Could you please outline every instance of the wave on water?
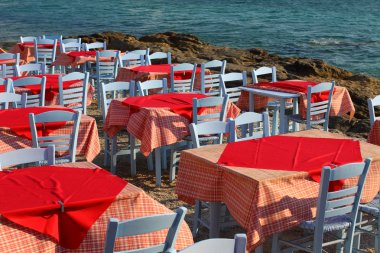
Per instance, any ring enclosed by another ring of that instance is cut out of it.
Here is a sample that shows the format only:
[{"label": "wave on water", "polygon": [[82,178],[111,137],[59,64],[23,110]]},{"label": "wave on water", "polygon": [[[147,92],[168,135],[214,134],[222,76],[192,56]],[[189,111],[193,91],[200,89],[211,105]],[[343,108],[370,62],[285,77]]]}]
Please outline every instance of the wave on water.
[{"label": "wave on water", "polygon": [[321,38],[319,39],[312,39],[310,40],[310,44],[317,45],[325,46],[332,45],[339,45],[343,43],[344,42],[337,39],[331,38]]}]

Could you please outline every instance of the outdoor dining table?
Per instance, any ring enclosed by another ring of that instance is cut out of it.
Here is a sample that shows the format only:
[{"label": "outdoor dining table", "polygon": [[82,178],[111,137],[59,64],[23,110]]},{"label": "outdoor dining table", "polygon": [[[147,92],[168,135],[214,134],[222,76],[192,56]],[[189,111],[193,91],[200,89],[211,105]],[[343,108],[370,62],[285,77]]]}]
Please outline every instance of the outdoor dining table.
[{"label": "outdoor dining table", "polygon": [[[15,170],[10,172],[6,171],[0,172],[0,252],[8,253],[41,252],[47,253],[66,252],[78,253],[83,252],[99,253],[104,251],[104,245],[108,222],[111,217],[121,220],[135,219],[144,216],[173,213],[163,205],[154,200],[141,189],[106,171],[89,162],[78,162],[59,165],[27,168]],[[117,240],[115,250],[131,250],[155,245],[161,243],[165,240],[167,231],[162,230],[148,234],[122,238]],[[179,250],[192,244],[193,240],[188,225],[184,222],[179,232],[175,248]],[[10,198],[16,194],[18,198]]]},{"label": "outdoor dining table", "polygon": [[[46,111],[57,110],[71,110],[60,106],[48,106],[44,107],[35,107],[23,108],[0,110],[0,153],[3,153],[18,149],[31,147],[33,146],[31,138],[29,119],[29,113],[33,113],[38,114]],[[79,127],[77,146],[77,155],[85,157],[87,161],[92,161],[100,152],[100,145],[96,120],[90,116],[82,115]],[[46,134],[57,134],[62,135],[71,133],[72,123],[70,122],[57,125],[50,129],[46,128]]]},{"label": "outdoor dining table", "polygon": [[[141,82],[149,80],[161,80],[166,78],[168,82],[168,87],[170,87],[170,67],[177,64],[155,64],[157,65],[152,65],[133,67],[122,67],[118,69],[116,81],[124,81],[128,82],[133,81],[141,81]],[[197,66],[194,84],[194,90],[201,90],[201,72],[200,74],[201,69]],[[179,72],[175,74],[175,78],[182,79],[191,79],[191,71]],[[210,72],[207,68],[205,71],[207,76]]]},{"label": "outdoor dining table", "polygon": [[370,143],[380,146],[380,121],[378,118],[371,127],[368,137],[368,140],[366,140]]},{"label": "outdoor dining table", "polygon": [[[159,148],[165,146],[177,143],[185,137],[191,135],[188,127],[192,120],[192,98],[203,98],[207,96],[194,93],[168,93],[166,94],[159,94],[144,96],[132,97],[112,100],[109,106],[107,116],[103,128],[107,135],[111,138],[117,135],[120,130],[125,129],[136,138],[141,141],[140,151],[147,157],[154,149],[156,160],[156,173],[160,173],[161,163]],[[230,102],[227,109],[227,118],[234,118],[239,115],[240,109]],[[216,107],[211,107],[206,109],[201,113],[210,113],[216,110],[221,110]],[[160,174],[156,174],[156,184],[160,185]]]},{"label": "outdoor dining table", "polygon": [[[34,44],[34,42],[26,42],[22,43],[18,43],[13,46],[12,47],[9,51],[11,53],[20,53],[20,60],[22,60],[26,63],[30,63],[35,61]],[[39,44],[38,47],[41,48],[52,48],[52,45],[50,44]],[[57,55],[60,51],[60,45],[58,41],[57,44]]]},{"label": "outdoor dining table", "polygon": [[[259,111],[266,107],[269,101],[275,100],[279,100],[280,104],[280,108],[279,112],[280,116],[280,133],[286,133],[285,109],[287,101],[291,100],[293,104],[293,113],[295,114],[299,113],[305,117],[307,104],[307,95],[301,90],[309,85],[314,85],[318,83],[300,80],[284,80],[286,81],[268,82],[255,84],[251,84],[241,88],[242,90],[241,95],[236,105],[241,109],[247,111]],[[345,87],[335,86],[334,92],[332,98],[330,112],[330,116],[340,116],[349,113],[351,120],[353,117],[355,112],[355,108],[348,91]]]},{"label": "outdoor dining table", "polygon": [[[39,74],[41,75],[36,75],[16,77],[10,77],[10,79],[15,80],[26,77],[37,77],[39,78],[46,77],[45,100],[45,105],[47,106],[56,105],[60,105],[59,98],[59,81],[58,81],[60,74]],[[29,94],[39,94],[42,87],[38,84],[32,85],[25,87],[15,87],[15,92],[20,94],[25,92]],[[72,80],[63,82],[64,89],[82,87],[83,83],[81,80]],[[87,106],[91,105],[93,96],[95,89],[90,83],[87,90]],[[2,92],[6,89],[4,85],[0,85],[0,92]]]},{"label": "outdoor dining table", "polygon": [[57,54],[56,60],[52,63],[52,66],[70,66],[74,67],[80,65],[82,65],[88,62],[96,63],[96,51],[71,51],[73,52],[69,52],[61,53]]},{"label": "outdoor dining table", "polygon": [[[224,203],[233,217],[247,233],[249,251],[261,245],[268,236],[288,229],[297,225],[303,221],[313,219],[316,214],[316,205],[319,189],[318,177],[322,168],[318,171],[310,172],[303,171],[304,162],[312,161],[319,153],[319,157],[335,155],[337,153],[325,151],[327,146],[323,148],[316,148],[324,143],[314,138],[322,138],[327,141],[346,140],[353,140],[345,136],[314,129],[265,138],[262,139],[284,137],[309,138],[314,144],[312,149],[309,145],[299,147],[299,151],[304,155],[295,157],[298,152],[289,155],[291,141],[274,141],[274,147],[283,146],[274,152],[257,152],[253,149],[253,154],[262,154],[266,161],[264,165],[251,164],[235,166],[229,165],[225,160],[220,165],[220,160],[228,144],[212,145],[196,149],[182,151],[180,161],[175,191],[180,199],[192,204],[196,200],[211,202],[211,214],[218,214],[220,209],[220,203]],[[361,154],[362,159],[372,157],[373,161],[367,177],[362,196],[362,202],[369,202],[375,197],[380,188],[380,149],[372,144],[361,141],[352,143],[358,148],[349,149],[351,153],[345,154],[348,160],[357,161]],[[280,167],[268,166],[268,163],[282,163],[282,161],[300,161],[294,168],[285,169]],[[211,220],[210,237],[219,237],[219,224],[215,215]],[[241,144],[241,153],[235,152],[240,157],[251,150],[244,146],[244,142],[230,143],[235,144],[238,149]],[[341,187],[349,186],[354,181],[350,179],[342,183]],[[298,146],[293,144],[295,151]],[[247,154],[250,159],[255,157]]]}]

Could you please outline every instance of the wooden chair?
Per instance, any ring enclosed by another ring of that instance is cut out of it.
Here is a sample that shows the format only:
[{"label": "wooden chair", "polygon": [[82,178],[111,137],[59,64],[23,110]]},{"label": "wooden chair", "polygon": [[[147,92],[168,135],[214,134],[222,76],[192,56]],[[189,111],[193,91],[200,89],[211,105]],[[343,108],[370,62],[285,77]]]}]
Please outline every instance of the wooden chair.
[{"label": "wooden chair", "polygon": [[[170,77],[171,92],[191,92],[193,91],[194,83],[196,72],[197,64],[181,63],[183,64],[173,65],[171,66]],[[191,78],[189,79],[176,79],[175,76],[176,73],[183,73],[186,71],[191,71]]]},{"label": "wooden chair", "polygon": [[[322,171],[321,180],[317,205],[317,215],[315,220],[305,221],[301,223],[300,228],[309,233],[309,236],[290,241],[279,239],[279,234],[274,234],[273,239],[272,252],[286,252],[300,250],[313,253],[322,252],[324,246],[338,244],[339,247],[344,246],[340,252],[351,253],[352,251],[354,233],[360,200],[366,177],[371,163],[371,159],[367,159],[362,163],[352,163],[336,167],[332,169],[328,166],[324,167]],[[351,187],[335,191],[329,190],[330,183],[339,180],[351,179],[354,178],[359,178],[356,185]],[[324,234],[330,234],[330,241],[326,241]],[[341,232],[341,236],[336,235],[337,232]],[[282,246],[287,246],[283,250]]]},{"label": "wooden chair", "polygon": [[16,76],[17,74],[17,66],[21,65],[20,64],[20,54],[18,53],[15,54],[11,53],[0,53],[0,60],[13,59],[15,63],[11,64],[4,64],[0,65],[0,71],[1,69],[0,76],[0,77],[4,78]]},{"label": "wooden chair", "polygon": [[374,98],[368,98],[367,103],[368,101],[368,106],[370,121],[370,125],[372,126],[377,119],[380,119],[380,116],[376,116],[375,112],[375,108],[376,106],[380,106],[380,95],[379,95]]},{"label": "wooden chair", "polygon": [[148,64],[149,62],[148,58],[149,56],[150,50],[148,47],[147,49],[135,50],[126,52],[126,54],[132,53],[130,54],[136,54],[140,56],[143,56],[143,63],[142,61],[141,65],[150,65]]},{"label": "wooden chair", "polygon": [[120,221],[112,217],[109,221],[106,236],[104,253],[116,253],[114,247],[116,239],[122,237],[140,235],[162,230],[165,229],[169,229],[166,237],[165,242],[150,247],[123,251],[125,253],[144,253],[177,252],[174,248],[180,228],[183,222],[187,209],[183,207],[176,209],[176,213],[163,214],[138,218],[132,220]]},{"label": "wooden chair", "polygon": [[145,64],[145,62],[144,55],[140,55],[135,53],[129,52],[128,52],[123,55],[120,55],[119,58],[119,65],[122,67],[131,67],[144,66]]},{"label": "wooden chair", "polygon": [[[56,56],[57,44],[57,39],[35,39],[34,43],[35,63],[42,63],[46,65],[46,66],[50,68],[50,73],[54,73],[54,66],[50,66],[55,60]],[[40,47],[38,46],[39,44],[50,45],[52,46],[48,48],[44,47]]]},{"label": "wooden chair", "polygon": [[[322,124],[324,131],[328,131],[329,116],[331,104],[332,97],[335,84],[333,80],[330,84],[330,82],[321,83],[317,85],[313,86],[308,86],[307,101],[307,112],[306,119],[303,119],[300,114],[292,115],[287,115],[287,119],[298,123],[302,123],[306,124],[306,129],[311,129],[313,125]],[[321,92],[328,92],[328,99],[323,101],[316,102],[312,102],[312,98],[313,94],[323,93]],[[313,119],[318,115],[319,119]]]},{"label": "wooden chair", "polygon": [[30,36],[20,36],[20,42],[22,43],[29,42],[33,42],[34,44],[34,40],[38,39],[40,37]]},{"label": "wooden chair", "polygon": [[[228,95],[229,95],[230,100],[234,103],[236,103],[241,95],[241,91],[239,87],[242,87],[247,85],[247,75],[246,71],[241,72],[243,73],[237,73],[237,72],[225,74],[222,74],[219,76],[220,78],[221,91],[223,96]],[[229,83],[227,82],[232,82],[234,83],[233,87],[227,87],[226,83]],[[240,85],[236,86],[237,83],[240,83]]]},{"label": "wooden chair", "polygon": [[233,239],[222,239],[222,238],[202,240],[178,252],[179,253],[246,253],[246,247],[247,239],[245,234],[236,234]]},{"label": "wooden chair", "polygon": [[271,80],[272,82],[276,82],[277,81],[276,68],[275,66],[271,67],[261,67],[255,70],[254,68],[252,71],[252,75],[253,83],[258,83],[258,76],[267,75],[271,75]]},{"label": "wooden chair", "polygon": [[13,107],[11,108],[19,108],[17,107],[25,108],[27,103],[27,93],[18,94],[6,92],[1,92],[0,95],[0,109],[8,109],[9,107],[9,103],[13,103]]},{"label": "wooden chair", "polygon": [[42,35],[42,39],[56,40],[58,41],[62,40],[62,37],[64,36],[60,35]]},{"label": "wooden chair", "polygon": [[16,76],[21,77],[19,76],[27,75],[25,76],[36,75],[45,74],[46,72],[46,65],[42,63],[27,63],[29,64],[25,64],[17,66],[16,67]]},{"label": "wooden chair", "polygon": [[149,91],[153,90],[157,91],[157,90],[161,89],[161,92],[159,93],[164,93],[164,94],[168,92],[167,85],[167,80],[168,79],[164,78],[161,80],[150,80],[142,82],[138,81],[137,84],[138,91],[140,96],[145,96],[149,95]]},{"label": "wooden chair", "polygon": [[[253,112],[246,112],[233,119],[230,120],[230,137],[232,142],[247,140],[260,138],[264,137],[269,136],[269,115],[265,112],[261,114]],[[237,129],[240,129],[240,133],[238,133]]]},{"label": "wooden chair", "polygon": [[[225,74],[225,70],[227,62],[225,61],[213,60],[208,62],[204,63],[201,64],[201,93],[210,96],[221,96],[220,78],[219,77],[220,74]],[[213,73],[206,75],[206,69],[209,69]]]},{"label": "wooden chair", "polygon": [[[89,72],[82,73],[78,72],[73,72],[63,76],[59,76],[59,93],[60,105],[68,107],[74,110],[79,111],[84,115],[86,115],[87,109],[87,96],[89,77]],[[65,88],[63,83],[68,81],[72,81],[77,80],[82,83],[82,87]]]},{"label": "wooden chair", "polygon": [[[46,147],[50,145],[54,145],[56,151],[67,151],[69,156],[61,157],[60,162],[76,162],[76,151],[80,120],[81,116],[81,112],[73,112],[58,110],[54,111],[50,111],[38,114],[30,113],[29,118],[30,127],[32,135],[32,139],[33,147],[37,148],[42,147],[42,148]],[[71,133],[65,134],[61,134],[45,136],[38,136],[37,128],[36,124],[42,124],[44,128],[46,123],[62,122],[66,122],[68,121],[72,122],[72,127]]]},{"label": "wooden chair", "polygon": [[147,65],[152,65],[152,60],[158,60],[165,59],[167,60],[167,64],[171,64],[172,62],[171,57],[171,53],[169,52],[156,52],[149,55],[148,54],[147,61]]},{"label": "wooden chair", "polygon": [[81,38],[76,38],[78,39],[61,39],[60,42],[60,52],[63,53],[75,51],[81,51],[82,47]]},{"label": "wooden chair", "polygon": [[107,50],[107,46],[106,41],[102,42],[98,42],[88,43],[83,43],[82,46],[85,51],[98,50]]},{"label": "wooden chair", "polygon": [[0,154],[0,171],[5,167],[12,167],[20,165],[31,164],[31,163],[36,164],[42,164],[47,161],[47,165],[55,165],[55,147],[51,145],[44,148],[29,148],[19,149],[4,153]]},{"label": "wooden chair", "polygon": [[35,77],[24,77],[13,81],[9,81],[9,88],[10,92],[15,93],[15,87],[26,87],[32,85],[40,84],[40,93],[38,94],[29,94],[28,97],[26,107],[43,106],[45,105],[45,96],[46,82],[46,78],[45,76],[41,78]]}]

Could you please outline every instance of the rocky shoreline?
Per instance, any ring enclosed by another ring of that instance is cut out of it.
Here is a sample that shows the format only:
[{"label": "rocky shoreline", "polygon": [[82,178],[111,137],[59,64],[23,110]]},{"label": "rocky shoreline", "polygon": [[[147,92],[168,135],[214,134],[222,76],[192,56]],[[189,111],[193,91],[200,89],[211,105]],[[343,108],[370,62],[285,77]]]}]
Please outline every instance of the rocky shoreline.
[{"label": "rocky shoreline", "polygon": [[[318,81],[329,81],[334,80],[337,85],[347,87],[349,91],[356,108],[355,118],[350,122],[347,117],[334,117],[331,121],[331,128],[353,137],[366,138],[369,131],[369,126],[367,100],[369,97],[373,97],[380,93],[380,78],[370,77],[353,73],[343,69],[329,65],[324,60],[295,57],[282,57],[275,54],[271,54],[261,48],[239,49],[212,45],[202,41],[194,35],[171,32],[159,33],[149,35],[138,38],[132,35],[126,34],[119,32],[104,32],[88,35],[80,35],[82,42],[107,41],[108,48],[122,50],[122,51],[139,49],[149,47],[151,52],[160,51],[172,51],[173,62],[184,62],[199,63],[214,59],[227,60],[227,72],[241,71],[245,70],[249,72],[254,68],[265,66],[276,66],[277,70],[277,76],[279,80],[292,79],[298,79]],[[9,43],[0,46],[9,47]]]}]

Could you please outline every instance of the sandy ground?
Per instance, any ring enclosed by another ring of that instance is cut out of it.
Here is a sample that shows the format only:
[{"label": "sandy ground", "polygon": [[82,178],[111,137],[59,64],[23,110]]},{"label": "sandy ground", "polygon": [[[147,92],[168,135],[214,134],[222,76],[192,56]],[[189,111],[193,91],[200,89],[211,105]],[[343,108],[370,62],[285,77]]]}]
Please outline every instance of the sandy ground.
[{"label": "sandy ground", "polygon": [[[137,160],[137,175],[133,177],[130,176],[130,167],[127,156],[121,156],[118,158],[116,174],[131,183],[141,188],[157,201],[164,205],[169,209],[174,210],[180,206],[184,206],[189,209],[185,219],[189,226],[192,227],[192,219],[194,211],[194,207],[186,203],[178,200],[176,194],[174,193],[175,181],[171,183],[169,181],[169,175],[168,171],[163,171],[162,182],[162,187],[155,187],[155,180],[154,171],[148,171],[145,157],[139,153]],[[109,170],[109,167],[104,166],[104,143],[102,126],[103,122],[100,110],[97,109],[95,101],[88,109],[88,115],[96,118],[98,126],[101,145],[101,152],[92,163],[94,163],[103,168]],[[244,233],[244,230],[240,226],[236,225],[221,232],[221,237],[226,238],[233,238],[235,233]],[[362,241],[362,249],[366,249],[370,252],[375,252],[373,248],[373,240],[369,237],[364,237]],[[208,229],[200,227],[200,230],[194,240],[197,241],[203,240],[208,238]],[[303,232],[296,228],[285,234],[290,238],[298,235]],[[264,248],[264,252],[271,252],[271,238],[268,238],[265,243]],[[334,249],[328,249],[328,252],[334,252]],[[125,136],[121,136],[121,140],[125,139]],[[331,131],[334,132],[333,128]]]}]

